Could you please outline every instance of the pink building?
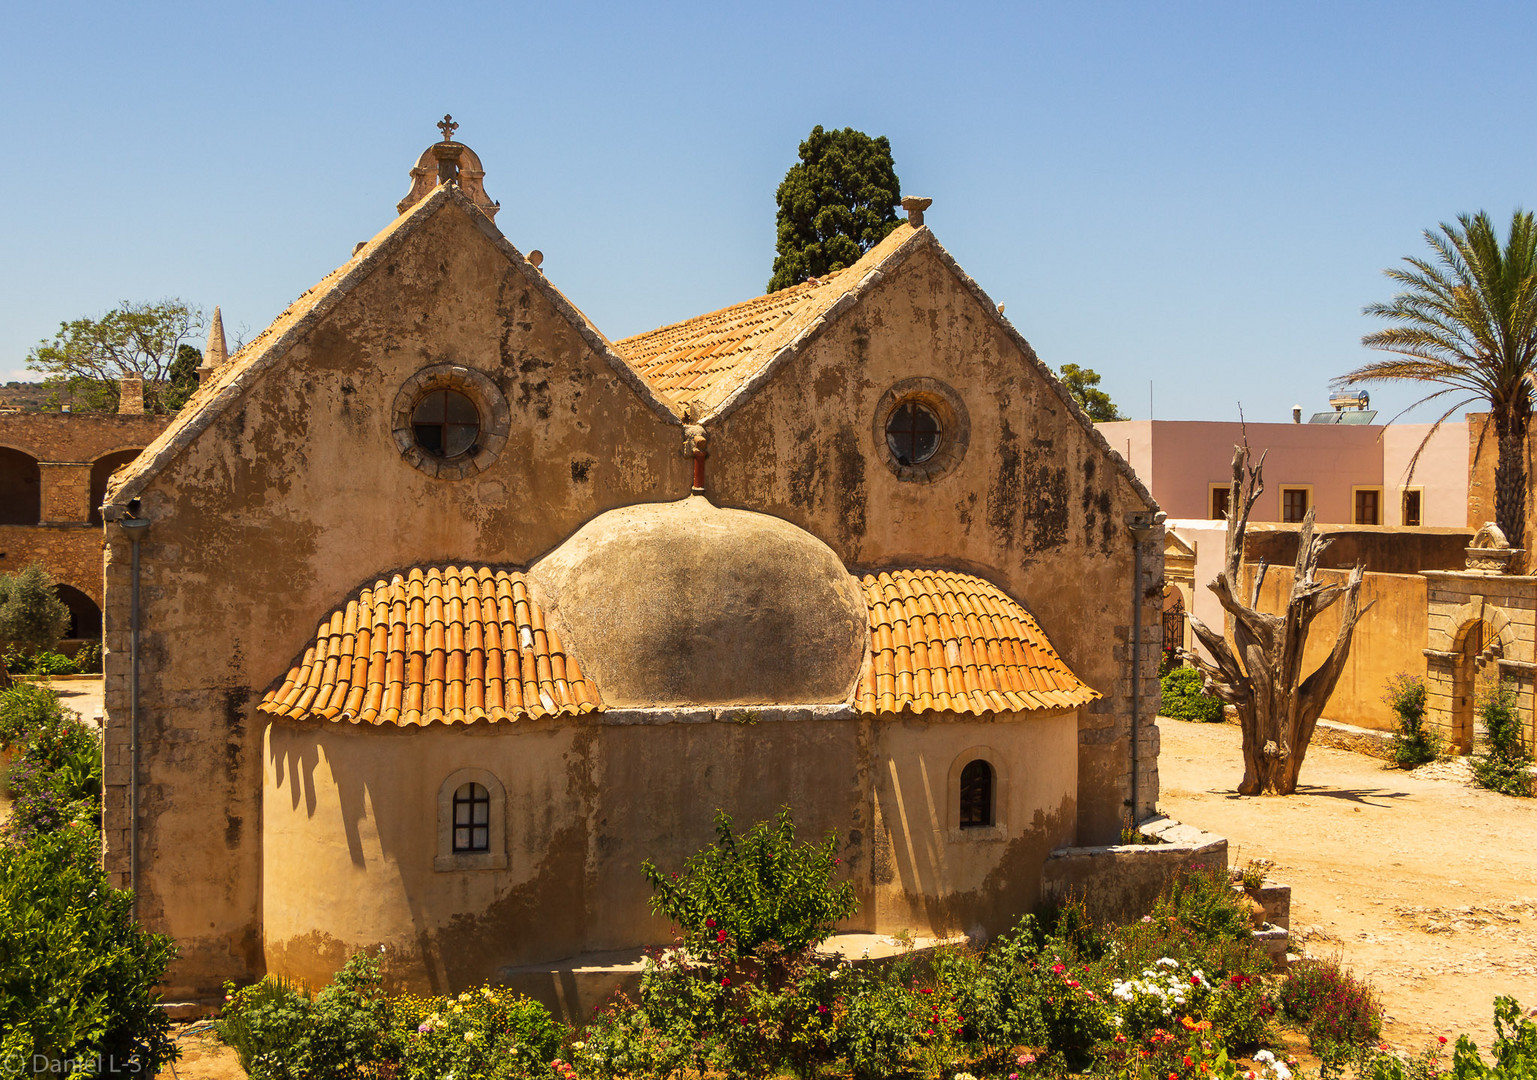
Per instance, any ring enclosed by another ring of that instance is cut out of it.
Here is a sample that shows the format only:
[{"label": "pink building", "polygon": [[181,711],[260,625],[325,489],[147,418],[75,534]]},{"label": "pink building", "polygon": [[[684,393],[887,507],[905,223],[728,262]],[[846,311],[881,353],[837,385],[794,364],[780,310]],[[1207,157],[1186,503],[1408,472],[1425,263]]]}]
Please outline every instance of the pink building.
[{"label": "pink building", "polygon": [[[1264,453],[1264,491],[1250,518],[1257,522],[1301,521],[1308,508],[1316,505],[1318,523],[1463,528],[1468,520],[1468,428],[1465,421],[1444,423],[1425,448],[1410,478],[1408,465],[1430,429],[1428,424],[1248,423],[1248,442],[1256,454]],[[1121,452],[1151,491],[1170,520],[1221,520],[1225,515],[1233,448],[1243,437],[1244,425],[1223,422],[1130,420],[1098,424],[1097,429]]]}]

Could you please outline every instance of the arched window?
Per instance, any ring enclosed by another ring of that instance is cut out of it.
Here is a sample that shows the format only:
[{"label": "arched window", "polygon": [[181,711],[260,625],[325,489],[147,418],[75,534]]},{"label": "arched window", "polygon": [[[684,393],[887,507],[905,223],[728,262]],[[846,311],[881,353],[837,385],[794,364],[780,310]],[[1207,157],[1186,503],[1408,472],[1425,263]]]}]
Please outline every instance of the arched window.
[{"label": "arched window", "polygon": [[962,770],[960,780],[959,824],[962,829],[990,827],[995,824],[994,813],[994,776],[992,766],[985,760],[977,759],[968,763]]},{"label": "arched window", "polygon": [[504,788],[496,776],[488,770],[476,768],[458,769],[443,781],[438,794],[438,840],[434,868],[444,872],[503,869],[508,865],[506,831],[506,801]]},{"label": "arched window", "polygon": [[481,784],[471,782],[460,786],[453,796],[453,852],[483,852],[489,850],[489,794]]},{"label": "arched window", "polygon": [[127,449],[110,453],[98,459],[92,464],[90,482],[91,488],[88,520],[93,524],[102,524],[100,508],[104,500],[107,487],[113,473],[118,469],[133,461],[142,451],[138,449]]},{"label": "arched window", "polygon": [[10,448],[0,447],[0,524],[21,525],[34,525],[39,523],[41,516],[41,476],[38,462],[28,454]]}]

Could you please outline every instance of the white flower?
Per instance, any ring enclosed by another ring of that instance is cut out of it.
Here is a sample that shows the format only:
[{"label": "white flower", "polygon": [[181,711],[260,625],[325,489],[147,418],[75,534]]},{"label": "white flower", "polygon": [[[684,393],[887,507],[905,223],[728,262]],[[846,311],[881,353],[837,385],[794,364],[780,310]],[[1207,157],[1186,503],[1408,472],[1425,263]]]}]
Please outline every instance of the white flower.
[{"label": "white flower", "polygon": [[1178,968],[1178,961],[1172,958],[1164,957],[1155,962],[1157,966],[1173,967]]},{"label": "white flower", "polygon": [[1254,1055],[1254,1061],[1272,1064],[1276,1061],[1273,1053],[1268,1050],[1261,1050]]}]

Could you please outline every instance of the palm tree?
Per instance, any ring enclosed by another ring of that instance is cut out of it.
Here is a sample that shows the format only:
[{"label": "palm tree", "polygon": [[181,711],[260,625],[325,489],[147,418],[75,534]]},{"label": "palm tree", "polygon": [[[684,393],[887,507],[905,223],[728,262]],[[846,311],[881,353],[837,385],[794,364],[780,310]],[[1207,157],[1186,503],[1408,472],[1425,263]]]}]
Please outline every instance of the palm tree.
[{"label": "palm tree", "polygon": [[1513,547],[1523,547],[1526,489],[1526,438],[1532,413],[1533,369],[1537,356],[1537,225],[1531,212],[1515,211],[1503,248],[1486,213],[1459,216],[1457,225],[1442,223],[1439,232],[1426,230],[1424,236],[1436,255],[1431,260],[1405,257],[1406,266],[1383,271],[1402,288],[1389,302],[1367,305],[1363,313],[1388,319],[1397,325],[1363,336],[1364,346],[1398,354],[1395,358],[1370,362],[1339,378],[1338,383],[1351,384],[1399,380],[1443,385],[1408,408],[1453,395],[1460,397],[1432,426],[1431,434],[1452,414],[1479,400],[1487,401],[1498,447],[1495,500],[1495,521]]}]

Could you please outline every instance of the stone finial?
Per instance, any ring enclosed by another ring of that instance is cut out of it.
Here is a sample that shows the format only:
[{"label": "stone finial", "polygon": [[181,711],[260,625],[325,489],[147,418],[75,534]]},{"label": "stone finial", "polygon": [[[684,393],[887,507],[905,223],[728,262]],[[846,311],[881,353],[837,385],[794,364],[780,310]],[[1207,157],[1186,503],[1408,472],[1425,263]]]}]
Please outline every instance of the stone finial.
[{"label": "stone finial", "polygon": [[202,362],[198,367],[199,385],[206,383],[228,360],[227,347],[220,308],[216,306],[211,322]]},{"label": "stone finial", "polygon": [[910,196],[902,197],[901,205],[908,215],[908,222],[915,228],[922,227],[924,223],[924,213],[932,204],[933,200],[929,198]]},{"label": "stone finial", "polygon": [[452,138],[459,125],[446,113],[437,125],[444,138],[430,146],[421,154],[416,165],[410,171],[412,186],[407,196],[397,204],[397,213],[402,214],[422,200],[440,184],[455,184],[489,218],[494,220],[500,204],[486,196],[483,184],[484,170],[480,160],[473,150]]},{"label": "stone finial", "polygon": [[120,402],[118,411],[119,415],[140,415],[144,414],[143,379],[136,377],[126,377],[119,380],[120,384]]}]

